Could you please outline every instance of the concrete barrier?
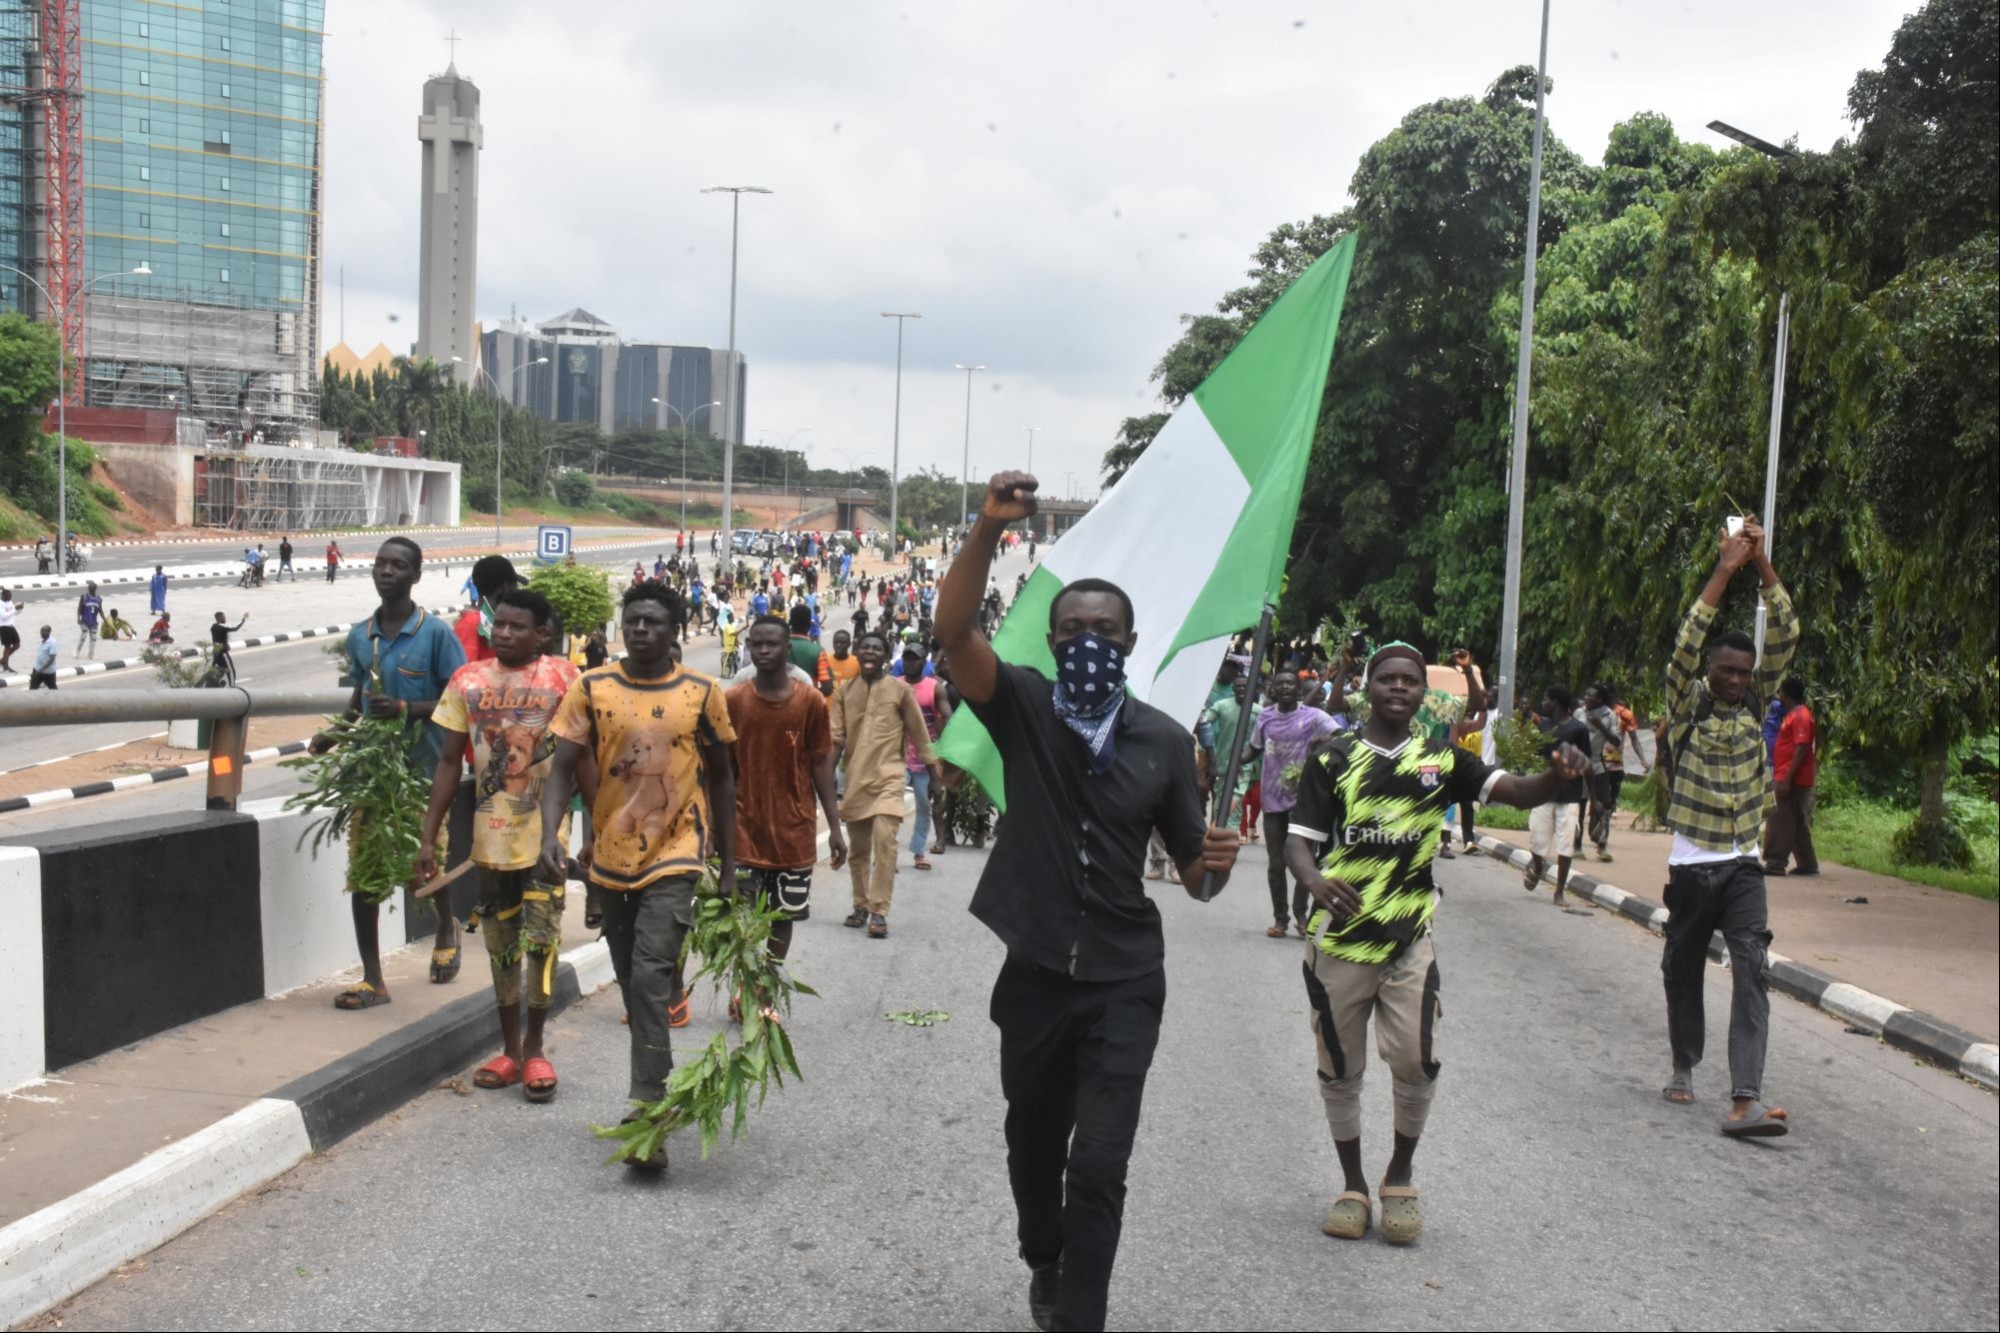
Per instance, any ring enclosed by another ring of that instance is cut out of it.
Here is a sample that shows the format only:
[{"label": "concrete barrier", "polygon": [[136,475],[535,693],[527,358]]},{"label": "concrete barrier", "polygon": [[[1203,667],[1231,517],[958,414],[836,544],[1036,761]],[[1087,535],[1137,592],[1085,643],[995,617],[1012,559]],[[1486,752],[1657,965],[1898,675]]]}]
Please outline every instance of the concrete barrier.
[{"label": "concrete barrier", "polygon": [[34,848],[0,847],[0,930],[0,1091],[39,1077],[46,1067],[44,1029],[44,980],[40,856]]}]

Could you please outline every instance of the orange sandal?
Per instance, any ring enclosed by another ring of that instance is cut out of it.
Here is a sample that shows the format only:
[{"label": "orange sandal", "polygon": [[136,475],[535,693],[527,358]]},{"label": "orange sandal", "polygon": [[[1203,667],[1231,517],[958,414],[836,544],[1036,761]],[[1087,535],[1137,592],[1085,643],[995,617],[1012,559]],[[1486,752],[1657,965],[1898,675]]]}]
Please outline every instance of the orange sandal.
[{"label": "orange sandal", "polygon": [[511,1086],[521,1079],[521,1067],[514,1059],[503,1053],[494,1057],[476,1070],[473,1077],[474,1086],[484,1089],[499,1089]]},{"label": "orange sandal", "polygon": [[523,1082],[525,1100],[534,1103],[545,1103],[554,1100],[557,1094],[558,1080],[552,1064],[544,1057],[531,1057],[526,1061]]},{"label": "orange sandal", "polygon": [[683,999],[677,1003],[669,1005],[667,1013],[670,1028],[680,1029],[688,1026],[691,1021],[691,1007],[689,998],[684,995]]}]

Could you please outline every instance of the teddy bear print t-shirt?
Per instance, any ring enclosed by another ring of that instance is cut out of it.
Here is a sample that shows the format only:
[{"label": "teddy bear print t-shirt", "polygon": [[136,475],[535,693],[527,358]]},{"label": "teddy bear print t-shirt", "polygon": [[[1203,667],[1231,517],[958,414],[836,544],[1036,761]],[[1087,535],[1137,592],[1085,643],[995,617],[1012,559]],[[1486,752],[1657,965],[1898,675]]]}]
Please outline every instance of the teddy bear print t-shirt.
[{"label": "teddy bear print t-shirt", "polygon": [[557,709],[579,674],[565,659],[540,655],[520,668],[505,668],[496,657],[466,664],[454,672],[431,717],[441,729],[468,735],[475,777],[472,859],[478,864],[495,869],[520,869],[536,864],[541,844],[540,802],[556,742],[549,728]]},{"label": "teddy bear print t-shirt", "polygon": [[585,745],[597,767],[599,786],[592,814],[594,859],[589,875],[595,883],[614,890],[636,889],[667,876],[699,874],[712,847],[710,812],[702,775],[701,747],[735,740],[723,690],[713,677],[677,666],[664,677],[642,680],[628,676],[623,662],[585,673],[564,698],[551,729],[557,737]]}]

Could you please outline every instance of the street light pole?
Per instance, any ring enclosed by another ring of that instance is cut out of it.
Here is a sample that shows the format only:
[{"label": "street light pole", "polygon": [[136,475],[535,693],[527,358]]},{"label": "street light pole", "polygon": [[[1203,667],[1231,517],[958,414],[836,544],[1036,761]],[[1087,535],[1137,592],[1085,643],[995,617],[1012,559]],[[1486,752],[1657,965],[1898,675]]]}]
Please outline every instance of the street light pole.
[{"label": "street light pole", "polygon": [[[474,364],[475,375],[483,376],[494,390],[496,433],[495,489],[495,542],[497,550],[502,543],[503,481],[502,466],[504,454],[503,421],[503,400],[501,396],[501,387],[491,373],[482,366]],[[515,378],[530,367],[548,363],[550,358],[543,356],[516,366],[512,373]],[[455,363],[463,364],[463,357],[454,356],[450,359]]]},{"label": "street light pole", "polygon": [[[71,573],[68,560],[66,434],[67,370],[67,349],[63,346],[61,331],[68,323],[69,307],[58,307],[44,284],[22,270],[11,265],[0,264],[0,269],[10,272],[35,287],[42,297],[45,307],[58,312],[57,329],[58,368],[59,506],[57,542],[55,555],[58,572]],[[126,272],[114,274],[108,273],[87,281],[71,296],[71,306],[83,298],[96,282],[122,276],[151,277],[152,271],[149,263],[143,262]]]},{"label": "street light pole", "polygon": [[[1763,510],[1764,548],[1767,559],[1772,549],[1775,531],[1775,508],[1781,447],[1781,432],[1784,398],[1784,380],[1788,359],[1789,335],[1789,294],[1781,288],[1777,320],[1770,414],[1768,432],[1766,481]],[[1707,127],[1774,159],[1796,158],[1796,153],[1716,119]],[[1754,637],[1756,660],[1763,661],[1768,615],[1766,602],[1760,587],[1756,613]]]},{"label": "street light pole", "polygon": [[903,333],[906,319],[922,317],[914,312],[881,312],[881,317],[895,319],[897,323],[897,341],[894,416],[892,430],[891,505],[889,533],[893,564],[894,553],[900,550],[899,527],[900,397]]},{"label": "street light pole", "polygon": [[962,457],[960,519],[961,526],[968,523],[969,485],[969,444],[973,373],[987,369],[984,365],[973,365],[955,364],[954,369],[964,370],[966,374],[966,398],[964,442]]},{"label": "street light pole", "polygon": [[677,417],[681,423],[682,437],[682,467],[680,491],[680,527],[683,532],[687,529],[686,509],[687,505],[687,446],[691,419],[708,408],[722,405],[720,399],[699,405],[687,414],[683,414],[662,398],[653,397],[652,401]]},{"label": "street light pole", "polygon": [[732,215],[728,352],[725,369],[723,486],[720,555],[733,560],[733,454],[735,438],[742,428],[738,413],[736,363],[736,331],[738,248],[741,198],[743,194],[771,194],[771,189],[755,186],[709,186],[702,193],[729,193],[732,197]]},{"label": "street light pole", "polygon": [[1034,436],[1042,428],[1033,426],[1024,427],[1027,434],[1027,471],[1033,475],[1033,452]]},{"label": "street light pole", "polygon": [[1532,142],[1530,183],[1525,242],[1525,256],[1509,489],[1508,526],[1498,682],[1500,718],[1512,718],[1515,697],[1530,394],[1543,146],[1550,0],[1543,0],[1536,111]]}]

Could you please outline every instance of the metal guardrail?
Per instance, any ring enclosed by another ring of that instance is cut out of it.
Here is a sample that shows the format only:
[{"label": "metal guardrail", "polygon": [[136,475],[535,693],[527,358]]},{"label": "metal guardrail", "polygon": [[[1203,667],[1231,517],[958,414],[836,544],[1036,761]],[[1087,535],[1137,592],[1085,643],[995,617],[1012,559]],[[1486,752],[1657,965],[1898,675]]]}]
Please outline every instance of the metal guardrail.
[{"label": "metal guardrail", "polygon": [[301,689],[257,690],[234,686],[217,688],[93,690],[86,695],[64,696],[60,691],[0,692],[0,727],[70,726],[112,722],[196,720],[211,721],[206,809],[234,810],[240,797],[248,718],[258,716],[290,716],[338,713],[346,709],[352,692],[342,689]]}]

